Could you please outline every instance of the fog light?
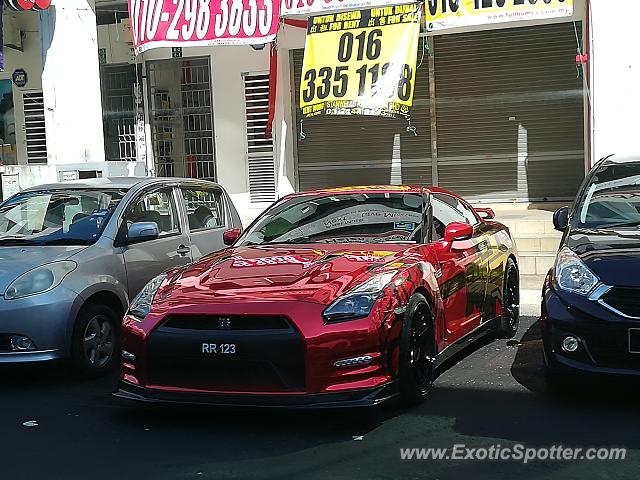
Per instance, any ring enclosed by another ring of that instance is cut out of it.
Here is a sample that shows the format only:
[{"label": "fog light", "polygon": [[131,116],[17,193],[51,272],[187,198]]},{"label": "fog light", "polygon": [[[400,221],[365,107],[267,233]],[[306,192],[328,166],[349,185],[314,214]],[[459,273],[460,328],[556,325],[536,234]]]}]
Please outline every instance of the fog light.
[{"label": "fog light", "polygon": [[37,349],[35,345],[28,337],[18,335],[10,335],[10,343],[12,351],[29,351]]},{"label": "fog light", "polygon": [[369,355],[347,359],[341,360],[334,362],[334,367],[341,367],[357,365],[361,365],[370,363],[373,359],[373,357]]},{"label": "fog light", "polygon": [[568,336],[563,339],[562,344],[562,350],[568,353],[572,353],[576,351],[578,349],[579,345],[579,339],[573,336]]},{"label": "fog light", "polygon": [[136,360],[136,359],[135,355],[125,350],[122,350],[122,356],[124,359],[132,362]]}]

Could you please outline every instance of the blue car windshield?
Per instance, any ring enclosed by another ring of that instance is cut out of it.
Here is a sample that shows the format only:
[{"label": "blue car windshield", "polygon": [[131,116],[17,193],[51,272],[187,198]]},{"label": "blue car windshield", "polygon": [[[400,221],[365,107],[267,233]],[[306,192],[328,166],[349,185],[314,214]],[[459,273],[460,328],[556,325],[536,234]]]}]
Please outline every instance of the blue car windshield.
[{"label": "blue car windshield", "polygon": [[7,245],[87,245],[95,243],[100,237],[114,210],[125,194],[125,190],[66,189],[29,192],[18,194],[0,205],[0,246]]}]

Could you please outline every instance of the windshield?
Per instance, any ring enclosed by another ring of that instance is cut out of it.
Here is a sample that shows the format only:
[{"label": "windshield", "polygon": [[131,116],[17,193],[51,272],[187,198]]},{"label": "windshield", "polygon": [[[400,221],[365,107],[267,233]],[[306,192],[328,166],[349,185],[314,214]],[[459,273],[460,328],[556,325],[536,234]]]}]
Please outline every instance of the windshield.
[{"label": "windshield", "polygon": [[416,242],[420,237],[422,213],[422,197],[417,194],[385,193],[318,195],[293,198],[275,206],[263,214],[247,231],[240,241],[239,245],[278,243],[361,243]]},{"label": "windshield", "polygon": [[86,245],[94,243],[99,238],[113,211],[127,191],[121,190],[82,190],[55,190],[21,193],[0,205],[0,245]]},{"label": "windshield", "polygon": [[578,228],[637,228],[640,224],[640,162],[628,163],[608,164],[600,167],[584,190],[580,201],[577,206],[574,217],[574,222]]}]

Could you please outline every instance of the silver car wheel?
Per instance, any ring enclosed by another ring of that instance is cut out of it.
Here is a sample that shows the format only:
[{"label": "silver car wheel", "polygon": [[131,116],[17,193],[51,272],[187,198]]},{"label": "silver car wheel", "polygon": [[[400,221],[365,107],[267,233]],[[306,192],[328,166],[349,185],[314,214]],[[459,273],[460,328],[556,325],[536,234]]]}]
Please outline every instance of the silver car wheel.
[{"label": "silver car wheel", "polygon": [[84,349],[85,355],[89,363],[95,368],[99,368],[107,364],[113,355],[115,347],[115,339],[114,330],[109,319],[103,315],[99,315],[94,317],[88,322],[83,336],[84,342]]}]

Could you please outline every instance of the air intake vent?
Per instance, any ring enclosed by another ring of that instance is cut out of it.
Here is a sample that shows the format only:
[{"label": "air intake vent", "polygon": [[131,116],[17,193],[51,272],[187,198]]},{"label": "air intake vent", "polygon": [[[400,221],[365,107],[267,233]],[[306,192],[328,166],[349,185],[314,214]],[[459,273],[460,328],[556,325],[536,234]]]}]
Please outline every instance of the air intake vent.
[{"label": "air intake vent", "polygon": [[246,74],[244,78],[244,84],[246,107],[247,151],[251,203],[270,202],[275,200],[276,194],[273,140],[266,138],[266,129],[268,117],[269,91],[269,74]]},{"label": "air intake vent", "polygon": [[45,119],[43,95],[42,91],[30,91],[23,93],[24,112],[26,131],[27,161],[30,164],[47,164],[47,153]]}]

